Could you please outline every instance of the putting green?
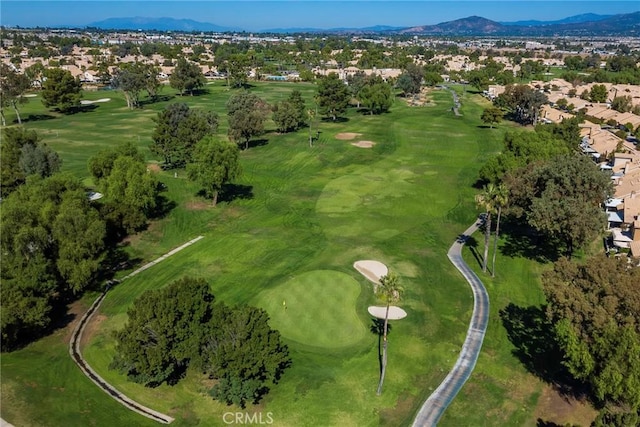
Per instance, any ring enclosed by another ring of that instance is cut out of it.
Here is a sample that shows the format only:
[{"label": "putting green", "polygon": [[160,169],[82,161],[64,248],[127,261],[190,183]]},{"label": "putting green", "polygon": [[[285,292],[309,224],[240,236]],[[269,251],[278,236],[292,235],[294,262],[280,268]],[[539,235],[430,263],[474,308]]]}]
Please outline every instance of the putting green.
[{"label": "putting green", "polygon": [[347,274],[329,270],[316,270],[296,276],[274,288],[262,292],[257,296],[255,304],[265,309],[269,313],[271,326],[280,331],[284,337],[304,344],[321,347],[342,347],[356,343],[366,335],[366,328],[356,313],[356,301],[361,290],[360,284]]}]

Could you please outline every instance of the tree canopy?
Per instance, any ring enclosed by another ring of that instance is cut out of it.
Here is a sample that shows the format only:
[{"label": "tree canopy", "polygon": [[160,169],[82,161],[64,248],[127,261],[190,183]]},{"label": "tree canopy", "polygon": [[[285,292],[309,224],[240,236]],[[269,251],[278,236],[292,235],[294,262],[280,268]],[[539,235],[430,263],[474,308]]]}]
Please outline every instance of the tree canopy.
[{"label": "tree canopy", "polygon": [[612,194],[612,186],[610,178],[601,171],[589,158],[579,155],[563,155],[540,164],[532,164],[527,167],[509,175],[505,180],[511,192],[512,210],[515,214],[523,215],[532,227],[545,235],[547,239],[563,246],[567,255],[571,256],[575,248],[582,246],[596,237],[606,224],[606,218],[600,207],[601,203]]},{"label": "tree canopy", "polygon": [[640,281],[640,269],[629,266],[626,259],[599,255],[579,264],[563,258],[554,264],[554,269],[543,274],[543,287],[548,303],[548,314],[554,325],[555,333],[565,356],[564,363],[575,378],[585,382],[592,388],[594,396],[601,402],[621,405],[637,413],[640,409],[640,299],[637,294]]},{"label": "tree canopy", "polygon": [[169,78],[169,82],[172,87],[180,91],[181,95],[188,91],[192,96],[194,91],[202,88],[206,84],[206,80],[199,66],[195,63],[187,61],[188,60],[182,57],[178,59],[178,60],[173,72]]},{"label": "tree canopy", "polygon": [[36,132],[32,130],[27,130],[21,127],[4,128],[4,137],[0,145],[0,196],[5,197],[25,182],[28,175],[37,175],[43,178],[50,176],[59,170],[62,162],[57,153],[40,141]]},{"label": "tree canopy", "polygon": [[0,108],[2,120],[2,125],[6,127],[6,122],[4,114],[4,106],[11,106],[14,110],[19,124],[22,124],[21,117],[19,113],[19,105],[27,102],[29,99],[23,96],[27,90],[31,87],[31,81],[25,74],[19,73],[7,65],[3,63],[0,66]]},{"label": "tree canopy", "polygon": [[541,106],[548,101],[547,96],[539,91],[534,89],[527,85],[507,85],[504,92],[499,95],[493,102],[497,107],[506,109],[513,117],[515,121],[523,125],[532,124],[536,123]]},{"label": "tree canopy", "polygon": [[329,75],[319,80],[317,90],[318,104],[323,115],[330,117],[335,121],[339,115],[346,113],[350,97],[348,88],[336,73],[330,73]]},{"label": "tree canopy", "polygon": [[547,132],[515,131],[515,132],[506,132],[503,140],[504,148],[501,153],[489,159],[481,168],[479,174],[482,181],[496,183],[501,181],[506,173],[522,168],[532,163],[548,160],[559,155],[568,154],[570,151],[566,143],[561,139]]},{"label": "tree canopy", "polygon": [[112,229],[119,234],[123,232],[131,233],[140,230],[147,224],[147,220],[155,214],[158,206],[159,192],[159,184],[154,175],[150,174],[144,161],[143,157],[131,143],[125,143],[113,148],[101,151],[95,156],[89,159],[89,168],[99,188],[105,196],[99,202],[102,207],[102,212]]},{"label": "tree canopy", "polygon": [[192,162],[187,165],[187,172],[190,179],[195,181],[203,187],[207,196],[211,198],[213,206],[216,206],[218,195],[223,185],[238,177],[241,170],[239,162],[239,151],[237,145],[233,143],[210,136],[201,140],[196,146],[193,155]]},{"label": "tree canopy", "polygon": [[122,90],[125,95],[128,107],[132,109],[140,106],[140,94],[143,90],[147,90],[149,97],[153,99],[156,97],[161,86],[157,76],[159,71],[157,67],[151,64],[147,64],[137,62],[130,64],[122,64],[113,77],[111,82],[114,88]]},{"label": "tree canopy", "polygon": [[228,133],[230,139],[239,144],[244,143],[246,150],[250,141],[253,137],[260,135],[264,132],[264,124],[270,110],[268,104],[261,97],[246,90],[241,90],[230,97],[226,105],[228,113],[229,126]]},{"label": "tree canopy", "polygon": [[364,85],[361,89],[358,95],[363,107],[369,111],[371,115],[387,112],[393,103],[393,95],[391,86],[387,83],[379,76],[370,76],[365,79]]},{"label": "tree canopy", "polygon": [[190,161],[192,152],[196,144],[205,136],[214,134],[217,130],[219,121],[217,113],[195,109],[190,109],[186,103],[174,103],[168,105],[158,113],[155,119],[156,126],[152,134],[153,143],[150,148],[153,153],[163,157],[166,166],[170,167],[183,166]]},{"label": "tree canopy", "polygon": [[307,116],[307,112],[305,103],[299,90],[292,91],[287,99],[273,105],[273,120],[276,124],[278,131],[283,132],[289,132],[294,131],[300,128],[305,124]]},{"label": "tree canopy", "polygon": [[44,71],[45,80],[42,85],[42,89],[41,93],[42,101],[45,107],[54,107],[63,112],[68,112],[80,105],[81,90],[82,86],[80,80],[73,77],[69,71],[58,68],[49,68]]},{"label": "tree canopy", "polygon": [[47,178],[34,176],[2,202],[2,215],[0,225],[0,238],[2,254],[2,268],[0,273],[2,280],[2,332],[3,346],[10,348],[40,333],[51,324],[53,305],[63,301],[66,295],[80,293],[93,282],[102,261],[106,228],[97,210],[90,204],[85,190],[79,180],[63,174],[57,174]]}]

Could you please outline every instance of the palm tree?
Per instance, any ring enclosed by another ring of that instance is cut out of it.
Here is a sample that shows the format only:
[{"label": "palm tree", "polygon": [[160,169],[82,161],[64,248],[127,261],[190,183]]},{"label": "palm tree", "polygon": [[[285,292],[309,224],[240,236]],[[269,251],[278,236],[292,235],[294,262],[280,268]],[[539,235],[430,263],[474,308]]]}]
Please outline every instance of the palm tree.
[{"label": "palm tree", "polygon": [[494,240],[493,256],[492,265],[492,277],[495,277],[495,266],[497,247],[499,236],[500,221],[502,208],[508,205],[509,189],[502,183],[496,187],[496,191],[494,196],[495,206],[497,209],[497,215],[496,228]]},{"label": "palm tree", "polygon": [[488,254],[491,229],[491,216],[495,209],[495,200],[496,186],[492,183],[485,186],[483,192],[475,196],[476,204],[485,211],[485,243],[484,248],[483,267],[482,265],[483,273],[487,271]]},{"label": "palm tree", "polygon": [[391,304],[400,300],[400,296],[402,289],[400,285],[398,276],[392,273],[388,273],[388,274],[380,278],[380,283],[376,288],[376,292],[386,303],[386,308],[383,335],[383,350],[381,372],[379,384],[377,390],[377,395],[381,394],[386,369],[387,359],[387,341],[388,323],[389,309]]}]

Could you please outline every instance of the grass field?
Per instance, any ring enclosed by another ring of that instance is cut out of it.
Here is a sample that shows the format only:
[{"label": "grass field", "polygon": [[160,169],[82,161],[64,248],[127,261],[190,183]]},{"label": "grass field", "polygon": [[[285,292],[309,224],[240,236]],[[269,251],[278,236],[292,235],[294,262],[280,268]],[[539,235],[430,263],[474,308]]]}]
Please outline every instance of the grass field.
[{"label": "grass field", "polygon": [[[319,140],[310,149],[307,130],[281,136],[270,130],[264,143],[241,153],[243,197],[223,201],[214,209],[195,195],[199,189],[185,179],[183,171],[158,173],[176,207],[142,234],[130,237],[126,250],[135,260],[148,261],[202,233],[205,239],[109,291],[90,333],[83,353],[94,369],[119,389],[144,404],[176,417],[175,426],[223,426],[222,413],[236,410],[214,402],[203,392],[210,383],[193,373],[174,387],[143,388],[107,368],[115,352],[112,332],[125,324],[127,307],[145,290],[159,288],[187,274],[208,279],[217,298],[229,304],[251,304],[265,308],[290,347],[293,365],[263,401],[246,411],[270,412],[277,426],[396,426],[409,424],[417,408],[453,366],[463,341],[472,308],[472,292],[445,256],[451,243],[477,216],[472,185],[484,160],[498,149],[506,123],[495,129],[484,128],[479,119],[485,101],[473,94],[462,94],[462,117],[454,117],[450,92],[433,91],[434,107],[408,107],[398,99],[389,114],[368,117],[351,110],[345,122],[321,122]],[[496,312],[510,302],[533,306],[543,300],[537,279],[542,266],[520,258],[499,257],[497,278],[486,281],[492,300],[490,327],[476,371],[441,421],[442,426],[536,425],[535,408],[543,386],[517,361]],[[76,426],[148,425],[152,422],[126,411],[90,383],[71,362],[64,344],[65,329],[25,348],[2,356],[2,417],[19,425]],[[27,119],[26,127],[35,129],[64,159],[63,169],[87,179],[86,160],[98,150],[129,139],[144,150],[150,161],[156,161],[147,150],[153,126],[151,118],[170,101],[186,101],[193,107],[213,109],[221,115],[221,133],[225,133],[224,103],[231,92],[215,83],[206,95],[182,98],[166,91],[168,100],[129,112],[120,93],[113,92],[86,93],[86,99],[112,98],[89,112],[38,120]],[[350,266],[358,259],[378,259],[400,275],[406,293],[399,305],[408,312],[408,318],[393,323],[389,337],[389,363],[382,397],[374,395],[378,378],[378,337],[369,331],[372,321],[365,308],[376,301],[371,284]],[[251,89],[271,102],[285,98],[291,89],[300,89],[309,101],[315,87],[307,84],[259,84]],[[334,137],[341,132],[361,133],[360,139],[377,142],[372,149],[359,148]],[[50,115],[33,99],[23,109],[24,118]],[[83,405],[85,397],[96,404]]]}]

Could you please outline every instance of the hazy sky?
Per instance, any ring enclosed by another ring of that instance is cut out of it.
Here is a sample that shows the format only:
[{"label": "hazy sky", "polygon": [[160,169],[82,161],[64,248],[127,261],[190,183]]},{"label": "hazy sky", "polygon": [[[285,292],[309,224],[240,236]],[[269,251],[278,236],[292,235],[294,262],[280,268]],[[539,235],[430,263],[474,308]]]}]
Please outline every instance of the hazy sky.
[{"label": "hazy sky", "polygon": [[372,0],[340,1],[333,0],[299,1],[294,0],[268,1],[245,0],[227,1],[121,1],[87,0],[65,1],[0,0],[0,24],[12,26],[82,26],[111,17],[162,17],[185,18],[253,31],[270,28],[297,27],[331,28],[340,27],[363,27],[375,25],[410,26],[432,24],[477,15],[496,21],[512,21],[532,19],[543,20],[552,20],[585,13],[609,14],[626,13],[640,10],[637,1],[595,1],[573,0],[549,1],[484,1]]}]

